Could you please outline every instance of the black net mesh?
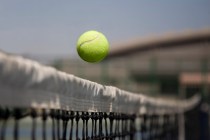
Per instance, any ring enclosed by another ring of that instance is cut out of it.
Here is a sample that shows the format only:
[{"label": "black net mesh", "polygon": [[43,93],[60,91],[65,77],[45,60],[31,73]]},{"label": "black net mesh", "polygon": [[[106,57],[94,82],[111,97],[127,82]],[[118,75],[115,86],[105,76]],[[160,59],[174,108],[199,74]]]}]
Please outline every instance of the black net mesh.
[{"label": "black net mesh", "polygon": [[29,139],[34,140],[39,139],[48,140],[46,139],[59,140],[114,140],[120,139],[124,140],[128,139],[133,140],[133,139],[150,140],[178,140],[178,121],[177,114],[144,114],[140,115],[130,114],[113,113],[113,112],[108,113],[104,112],[82,112],[61,110],[51,109],[52,110],[43,109],[39,110],[35,109],[22,109],[18,108],[14,109],[4,108],[0,108],[0,120],[1,124],[0,133],[0,140],[11,139],[17,140],[22,139]]}]

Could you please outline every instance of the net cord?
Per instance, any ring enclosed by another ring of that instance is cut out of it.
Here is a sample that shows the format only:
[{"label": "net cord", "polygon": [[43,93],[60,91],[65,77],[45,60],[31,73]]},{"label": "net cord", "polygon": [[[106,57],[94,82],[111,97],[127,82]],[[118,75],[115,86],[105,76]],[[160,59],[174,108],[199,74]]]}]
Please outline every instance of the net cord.
[{"label": "net cord", "polygon": [[54,68],[40,64],[37,62],[18,56],[5,53],[0,51],[0,106],[19,107],[24,107],[26,108],[31,107],[40,108],[70,110],[75,111],[98,112],[111,112],[131,114],[142,114],[147,112],[158,113],[166,113],[183,112],[191,109],[199,103],[201,99],[200,95],[196,95],[190,99],[182,100],[176,100],[159,98],[155,98],[144,95],[140,93],[134,93],[122,90],[118,88],[111,86],[106,86],[87,80],[83,79],[67,73],[59,71]]}]

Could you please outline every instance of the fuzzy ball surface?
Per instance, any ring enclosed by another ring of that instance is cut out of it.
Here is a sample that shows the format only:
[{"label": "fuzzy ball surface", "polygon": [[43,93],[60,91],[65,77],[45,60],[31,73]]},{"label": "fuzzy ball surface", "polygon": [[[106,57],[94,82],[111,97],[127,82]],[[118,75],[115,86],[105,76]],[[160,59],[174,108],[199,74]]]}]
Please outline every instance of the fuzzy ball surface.
[{"label": "fuzzy ball surface", "polygon": [[77,44],[77,51],[80,57],[85,61],[92,63],[100,62],[102,60],[107,56],[109,49],[109,43],[106,37],[101,33],[97,31],[91,30],[93,31],[88,31],[82,34],[79,38]]}]

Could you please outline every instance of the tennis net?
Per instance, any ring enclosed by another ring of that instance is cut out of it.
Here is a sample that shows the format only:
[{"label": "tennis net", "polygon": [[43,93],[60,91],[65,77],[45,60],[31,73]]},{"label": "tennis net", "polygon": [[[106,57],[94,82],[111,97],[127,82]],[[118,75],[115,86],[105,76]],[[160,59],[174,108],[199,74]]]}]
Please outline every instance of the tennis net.
[{"label": "tennis net", "polygon": [[181,124],[180,117],[185,112],[194,109],[200,102],[200,96],[195,96],[187,100],[173,100],[151,97],[138,93],[133,93],[116,88],[112,86],[106,86],[68,74],[47,66],[42,65],[34,61],[23,58],[22,57],[0,52],[0,136],[0,140],[8,139],[12,139],[16,140],[21,139],[37,139],[68,140],[76,139],[89,140],[104,139],[108,140],[121,139],[162,140],[178,140],[183,134],[180,130]]}]

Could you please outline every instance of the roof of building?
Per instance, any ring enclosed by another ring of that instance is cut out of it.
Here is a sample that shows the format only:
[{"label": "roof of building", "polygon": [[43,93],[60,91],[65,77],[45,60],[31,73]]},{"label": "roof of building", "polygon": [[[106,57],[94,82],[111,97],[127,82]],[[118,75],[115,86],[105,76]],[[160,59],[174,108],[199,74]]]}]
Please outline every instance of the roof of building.
[{"label": "roof of building", "polygon": [[152,50],[156,48],[177,47],[185,45],[193,44],[206,42],[210,42],[210,28],[205,29],[196,30],[181,32],[166,34],[160,36],[156,36],[143,38],[138,38],[125,42],[121,42],[117,44],[113,45],[107,58],[118,57],[136,53]]}]

